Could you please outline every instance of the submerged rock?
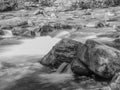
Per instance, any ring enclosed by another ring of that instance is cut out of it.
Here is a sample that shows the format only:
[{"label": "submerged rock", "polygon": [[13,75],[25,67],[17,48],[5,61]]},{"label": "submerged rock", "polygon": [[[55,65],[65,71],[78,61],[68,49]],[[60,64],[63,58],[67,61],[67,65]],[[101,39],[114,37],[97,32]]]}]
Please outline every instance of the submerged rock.
[{"label": "submerged rock", "polygon": [[41,14],[44,15],[44,10],[40,9],[37,9],[33,14],[33,15],[37,15]]}]

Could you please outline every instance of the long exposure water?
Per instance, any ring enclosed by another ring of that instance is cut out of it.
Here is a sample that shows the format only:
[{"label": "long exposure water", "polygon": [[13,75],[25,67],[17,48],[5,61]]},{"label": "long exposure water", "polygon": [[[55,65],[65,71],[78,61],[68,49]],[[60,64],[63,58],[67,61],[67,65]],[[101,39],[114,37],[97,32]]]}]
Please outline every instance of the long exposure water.
[{"label": "long exposure water", "polygon": [[[1,52],[0,53],[0,61],[1,65],[0,72],[0,90],[82,90],[81,87],[80,83],[78,83],[75,79],[72,74],[64,73],[65,74],[55,73],[49,73],[50,71],[50,69],[44,67],[44,66],[37,62],[35,61],[38,61],[51,50],[53,46],[61,40],[59,37],[66,34],[68,35],[70,33],[66,32],[62,32],[64,33],[61,33],[54,38],[53,38],[49,36],[37,37],[33,39],[24,39],[15,41],[14,43],[17,42],[17,44],[7,45],[3,46],[5,47],[0,47]],[[86,87],[83,85],[82,85],[82,86]],[[84,81],[83,79],[82,81]]]},{"label": "long exposure water", "polygon": [[[46,73],[47,74],[39,72],[39,74],[36,74],[32,75],[31,76],[32,72],[29,68],[31,64],[28,64],[32,61],[33,63],[35,59],[40,59],[40,58],[48,53],[56,43],[57,43],[62,39],[56,38],[51,38],[50,36],[47,36],[43,37],[38,37],[33,39],[29,39],[19,40],[20,44],[7,45],[7,46],[0,48],[4,51],[0,53],[0,62],[4,65],[3,61],[4,62],[8,64],[9,67],[9,63],[14,64],[20,66],[18,65],[23,65],[23,67],[17,67],[17,68],[13,66],[12,68],[2,69],[5,71],[1,72],[0,73],[0,90],[4,89],[2,88],[5,88],[5,90],[40,90],[61,90],[61,85],[59,86],[60,82],[63,86],[65,82],[65,81],[74,79],[73,78],[72,75],[68,74],[62,74],[54,73],[50,74]],[[39,66],[39,70],[42,70],[43,65],[38,65]],[[24,74],[25,76],[26,74],[28,75],[31,75],[24,78]],[[11,88],[7,88],[5,87],[10,87],[8,86],[12,86]],[[22,84],[22,86],[17,85],[19,84]],[[16,80],[18,80],[17,82],[16,84]],[[45,70],[42,71],[46,72]],[[37,83],[32,83],[35,82]],[[15,83],[15,88],[14,86]],[[34,64],[36,65],[38,64]],[[7,71],[7,75],[6,73]],[[4,74],[5,72],[5,76]],[[3,73],[3,77],[2,75]],[[36,79],[37,77],[37,81]],[[33,88],[32,86],[33,84]],[[46,86],[47,85],[49,86]]]}]

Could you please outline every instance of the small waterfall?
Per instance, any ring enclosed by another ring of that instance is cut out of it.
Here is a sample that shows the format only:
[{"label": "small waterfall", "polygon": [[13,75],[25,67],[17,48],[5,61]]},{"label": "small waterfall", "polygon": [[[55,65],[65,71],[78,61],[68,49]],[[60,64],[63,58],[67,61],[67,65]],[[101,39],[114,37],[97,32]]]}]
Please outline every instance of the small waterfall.
[{"label": "small waterfall", "polygon": [[70,32],[66,31],[63,31],[59,33],[54,37],[58,38],[69,37],[70,36]]},{"label": "small waterfall", "polygon": [[10,30],[3,30],[4,34],[2,37],[4,38],[8,38],[13,37],[12,31]]}]

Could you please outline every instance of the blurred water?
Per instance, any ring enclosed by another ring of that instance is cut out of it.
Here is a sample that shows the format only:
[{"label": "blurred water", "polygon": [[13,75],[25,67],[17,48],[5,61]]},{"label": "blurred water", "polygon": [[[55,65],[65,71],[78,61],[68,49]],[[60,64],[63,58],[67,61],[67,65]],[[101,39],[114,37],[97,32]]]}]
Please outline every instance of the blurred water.
[{"label": "blurred water", "polygon": [[24,56],[35,56],[44,55],[48,53],[56,43],[57,43],[62,39],[54,38],[49,37],[51,36],[46,36],[44,37],[38,37],[34,39],[29,39],[21,40],[22,43],[20,44],[10,46],[6,47],[5,48],[6,51],[0,54],[0,57],[2,58],[6,57],[5,58],[9,57]]},{"label": "blurred water", "polygon": [[4,34],[2,37],[4,38],[8,38],[13,37],[12,31],[10,30],[3,30]]}]

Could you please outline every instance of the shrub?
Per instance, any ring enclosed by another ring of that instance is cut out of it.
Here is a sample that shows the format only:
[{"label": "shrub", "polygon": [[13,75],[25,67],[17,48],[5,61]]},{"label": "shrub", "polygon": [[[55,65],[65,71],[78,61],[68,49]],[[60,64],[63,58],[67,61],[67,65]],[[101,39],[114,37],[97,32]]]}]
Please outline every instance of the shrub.
[{"label": "shrub", "polygon": [[53,5],[54,1],[55,0],[39,0],[41,6],[48,6],[49,7]]},{"label": "shrub", "polygon": [[[38,3],[39,0],[0,0],[0,11],[9,11],[17,9],[25,8],[26,4],[25,6],[26,2],[28,2]],[[31,4],[32,3],[30,3],[30,4]]]},{"label": "shrub", "polygon": [[114,6],[120,5],[120,0],[79,0],[74,3],[73,4],[71,7],[73,9],[79,8],[83,9],[94,8],[102,8]]},{"label": "shrub", "polygon": [[16,8],[17,4],[16,0],[0,0],[0,11],[7,11],[12,10]]}]

